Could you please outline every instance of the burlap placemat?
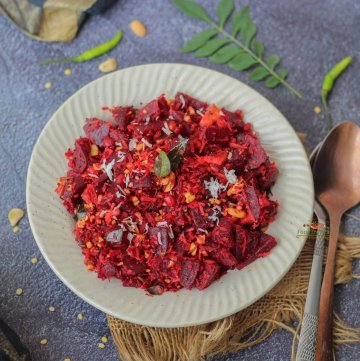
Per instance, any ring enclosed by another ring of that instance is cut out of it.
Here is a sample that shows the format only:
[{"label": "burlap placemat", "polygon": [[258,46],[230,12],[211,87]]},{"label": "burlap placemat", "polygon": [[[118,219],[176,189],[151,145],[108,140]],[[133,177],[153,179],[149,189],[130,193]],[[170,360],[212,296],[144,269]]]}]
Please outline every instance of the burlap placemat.
[{"label": "burlap placemat", "polygon": [[[298,325],[303,312],[312,260],[313,254],[313,241],[308,240],[300,256],[291,269],[278,285],[265,296],[246,309],[224,319],[205,325],[173,329],[145,327],[127,322],[108,316],[108,323],[115,343],[122,361],[199,361],[209,357],[237,351],[244,348],[258,344],[270,336],[275,329],[284,329],[294,334],[293,351],[292,359],[294,355],[295,343],[298,335]],[[336,265],[336,284],[342,284],[360,277],[352,274],[352,258],[360,258],[360,237],[341,236],[339,240]],[[359,342],[359,331],[348,326],[335,315],[334,336],[334,342],[336,346],[345,343]]]}]

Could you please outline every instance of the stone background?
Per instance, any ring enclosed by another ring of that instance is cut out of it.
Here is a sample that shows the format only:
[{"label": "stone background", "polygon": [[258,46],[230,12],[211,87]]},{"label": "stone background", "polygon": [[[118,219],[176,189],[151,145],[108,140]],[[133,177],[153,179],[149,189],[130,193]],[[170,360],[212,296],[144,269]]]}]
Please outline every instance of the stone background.
[{"label": "stone background", "polygon": [[[60,64],[39,67],[38,62],[45,59],[75,55],[112,37],[119,28],[125,31],[121,44],[110,53],[117,58],[120,68],[146,63],[161,62],[175,62],[195,64],[215,69],[230,75],[252,86],[277,106],[297,131],[307,133],[311,149],[326,135],[324,114],[315,114],[314,107],[320,104],[319,94],[323,75],[342,58],[351,54],[355,56],[353,64],[337,83],[331,98],[331,106],[334,123],[347,119],[360,123],[360,65],[358,60],[360,56],[360,2],[355,0],[310,0],[236,1],[237,6],[249,4],[259,31],[259,36],[271,51],[280,54],[289,72],[289,80],[305,97],[300,100],[283,87],[268,91],[261,84],[249,82],[246,73],[237,73],[226,66],[210,64],[208,60],[180,54],[182,44],[205,25],[182,15],[169,0],[144,1],[140,0],[120,1],[105,14],[89,18],[76,39],[70,44],[36,42],[26,37],[4,18],[0,17],[0,241],[0,317],[16,330],[30,350],[34,361],[60,361],[68,357],[73,361],[118,360],[114,346],[110,340],[102,351],[97,346],[101,336],[109,334],[104,314],[82,301],[60,282],[42,258],[32,235],[27,218],[20,222],[21,233],[13,233],[7,221],[7,212],[14,207],[26,208],[25,199],[26,172],[33,146],[44,125],[57,108],[71,95],[87,83],[101,76],[97,68],[105,57],[81,64]],[[252,360],[290,360],[292,335],[279,331],[261,345],[217,359],[217,361]],[[335,288],[335,310],[351,325],[360,327],[359,305],[360,287],[357,281]],[[148,34],[147,38],[136,38],[127,25],[134,19],[140,19],[147,25]],[[360,344],[344,347],[338,353],[338,361],[359,359]],[[346,216],[344,225],[346,233],[359,235],[359,222]],[[207,9],[213,10],[217,1],[203,1]],[[50,341],[46,347],[40,346],[39,340],[45,337]],[[17,287],[25,289],[21,298],[14,294]],[[65,68],[71,68],[73,73],[69,77],[63,74]],[[80,321],[75,318],[78,312],[84,313],[84,320]],[[54,85],[51,89],[45,89],[43,84],[49,81]],[[31,257],[39,257],[38,265],[31,264]],[[50,305],[56,307],[54,314],[47,311]],[[354,266],[359,274],[360,261]],[[359,208],[352,211],[359,214]]]}]

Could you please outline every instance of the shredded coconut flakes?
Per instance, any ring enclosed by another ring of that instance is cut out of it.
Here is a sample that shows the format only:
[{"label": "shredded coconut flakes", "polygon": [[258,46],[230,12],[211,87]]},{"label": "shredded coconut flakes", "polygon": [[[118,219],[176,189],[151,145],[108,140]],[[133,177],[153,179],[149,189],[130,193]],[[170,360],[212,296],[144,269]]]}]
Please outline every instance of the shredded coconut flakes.
[{"label": "shredded coconut flakes", "polygon": [[159,231],[157,234],[157,237],[159,245],[163,246],[161,245],[163,245],[161,238],[161,234]]},{"label": "shredded coconut flakes", "polygon": [[131,139],[129,142],[128,148],[129,146],[129,151],[133,151],[136,147],[138,141],[135,139]]},{"label": "shredded coconut flakes", "polygon": [[210,216],[208,216],[208,220],[209,218],[211,221],[216,222],[216,226],[217,225],[219,224],[219,218],[218,216],[221,212],[221,207],[217,205],[216,205],[212,208],[213,214]]},{"label": "shredded coconut flakes", "polygon": [[175,237],[173,232],[172,227],[173,226],[169,225],[168,233],[170,238],[174,239],[174,237]]},{"label": "shredded coconut flakes", "polygon": [[151,148],[152,146],[152,144],[148,142],[145,138],[142,138],[141,140],[147,147]]},{"label": "shredded coconut flakes", "polygon": [[125,160],[126,154],[125,152],[119,151],[117,153],[118,161],[116,162],[123,162]]},{"label": "shredded coconut flakes", "polygon": [[182,94],[179,95],[179,96],[181,103],[181,107],[184,108],[186,104],[185,100]]},{"label": "shredded coconut flakes", "polygon": [[205,189],[209,191],[212,197],[217,199],[219,191],[225,190],[227,188],[219,182],[218,179],[211,177],[209,181],[204,180],[204,183]]},{"label": "shredded coconut flakes", "polygon": [[169,128],[168,124],[165,120],[164,125],[162,128],[162,131],[167,135],[173,134],[172,133],[172,132]]},{"label": "shredded coconut flakes", "polygon": [[102,169],[105,171],[107,175],[111,182],[113,180],[113,176],[112,169],[115,163],[115,159],[114,159],[109,163],[107,165],[104,158],[102,165]]},{"label": "shredded coconut flakes", "polygon": [[130,180],[130,178],[129,174],[125,174],[125,187],[128,188]]},{"label": "shredded coconut flakes", "polygon": [[226,177],[228,182],[227,183],[227,187],[230,184],[236,184],[237,182],[237,177],[234,169],[228,170],[225,168],[224,167],[224,171],[225,177]]},{"label": "shredded coconut flakes", "polygon": [[157,222],[157,227],[163,227],[168,225],[167,221],[160,221],[162,222]]}]

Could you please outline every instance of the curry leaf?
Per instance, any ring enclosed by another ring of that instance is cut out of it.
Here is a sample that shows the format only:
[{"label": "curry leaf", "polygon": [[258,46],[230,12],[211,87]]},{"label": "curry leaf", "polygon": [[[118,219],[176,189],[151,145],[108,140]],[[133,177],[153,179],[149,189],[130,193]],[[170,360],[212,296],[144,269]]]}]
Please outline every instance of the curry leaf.
[{"label": "curry leaf", "polygon": [[210,23],[211,23],[211,19],[210,17],[203,7],[203,6],[191,0],[174,0],[175,5],[183,12],[187,15],[196,19]]},{"label": "curry leaf", "polygon": [[229,66],[233,69],[237,71],[240,71],[245,70],[256,64],[257,64],[257,60],[255,59],[250,55],[244,52],[244,53],[238,55],[233,59],[229,62]]},{"label": "curry leaf", "polygon": [[196,57],[206,57],[211,55],[216,51],[226,44],[229,43],[229,39],[220,38],[216,38],[218,39],[211,39],[196,51],[195,54]]},{"label": "curry leaf", "polygon": [[281,84],[282,80],[283,80],[287,77],[288,73],[288,71],[284,69],[283,69],[278,72],[279,78],[275,78],[274,76],[269,77],[265,83],[265,86],[268,88],[274,88]]},{"label": "curry leaf", "polygon": [[226,45],[216,52],[210,57],[210,61],[213,63],[218,64],[222,64],[227,63],[237,55],[242,52],[243,52],[243,50],[233,45]]},{"label": "curry leaf", "polygon": [[239,31],[245,26],[247,20],[249,19],[250,15],[250,14],[248,6],[246,6],[244,7],[234,15],[232,22],[232,30],[231,32],[233,36],[236,36]]},{"label": "curry leaf", "polygon": [[196,50],[206,43],[208,40],[215,36],[218,32],[217,30],[213,29],[208,29],[199,33],[194,36],[185,44],[181,50],[184,53],[191,52]]},{"label": "curry leaf", "polygon": [[160,178],[167,176],[170,173],[171,169],[171,164],[169,159],[167,155],[164,151],[161,151],[155,160],[154,167],[154,174]]},{"label": "curry leaf", "polygon": [[265,83],[265,86],[268,88],[274,88],[280,84],[282,82],[279,80],[280,79],[273,76],[272,76],[270,77],[269,77]]},{"label": "curry leaf", "polygon": [[264,44],[257,39],[255,38],[253,41],[253,47],[256,55],[260,58],[262,58],[265,50],[265,48]]},{"label": "curry leaf", "polygon": [[275,67],[280,63],[280,57],[277,55],[270,55],[268,59],[267,63],[272,70],[276,68]]},{"label": "curry leaf", "polygon": [[245,46],[249,46],[251,42],[254,38],[257,32],[257,30],[256,26],[251,19],[248,19],[244,27],[240,32],[240,34],[243,40]]},{"label": "curry leaf", "polygon": [[269,71],[266,69],[260,66],[259,66],[251,72],[249,78],[254,81],[259,81],[264,79],[268,76],[270,75]]},{"label": "curry leaf", "polygon": [[278,74],[282,80],[286,79],[287,75],[288,75],[288,71],[285,69],[281,69],[278,73]]},{"label": "curry leaf", "polygon": [[232,0],[220,0],[216,10],[217,10],[217,13],[219,20],[221,28],[222,26],[223,28],[227,20],[231,14],[233,10],[234,6],[234,1]]}]

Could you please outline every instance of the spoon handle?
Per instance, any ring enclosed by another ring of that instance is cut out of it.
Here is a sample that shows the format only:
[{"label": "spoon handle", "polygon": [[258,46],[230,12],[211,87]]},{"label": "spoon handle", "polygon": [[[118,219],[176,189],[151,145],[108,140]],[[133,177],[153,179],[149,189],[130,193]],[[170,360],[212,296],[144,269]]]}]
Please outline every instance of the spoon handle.
[{"label": "spoon handle", "polygon": [[332,330],[333,322],[333,294],[334,284],[335,266],[337,243],[340,224],[341,214],[336,212],[329,212],[330,230],[330,236],[327,257],[322,286],[320,299],[319,320],[317,342],[316,361],[332,361],[333,359]]},{"label": "spoon handle", "polygon": [[[296,361],[315,361],[316,345],[316,341],[318,326],[318,316],[320,292],[322,276],[324,241],[325,229],[326,228],[320,228],[317,232],[313,258],[309,281],[308,290],[301,327],[301,331],[299,341],[296,358]],[[325,227],[325,221],[319,216],[317,216],[318,220],[318,224],[324,224]]]}]

